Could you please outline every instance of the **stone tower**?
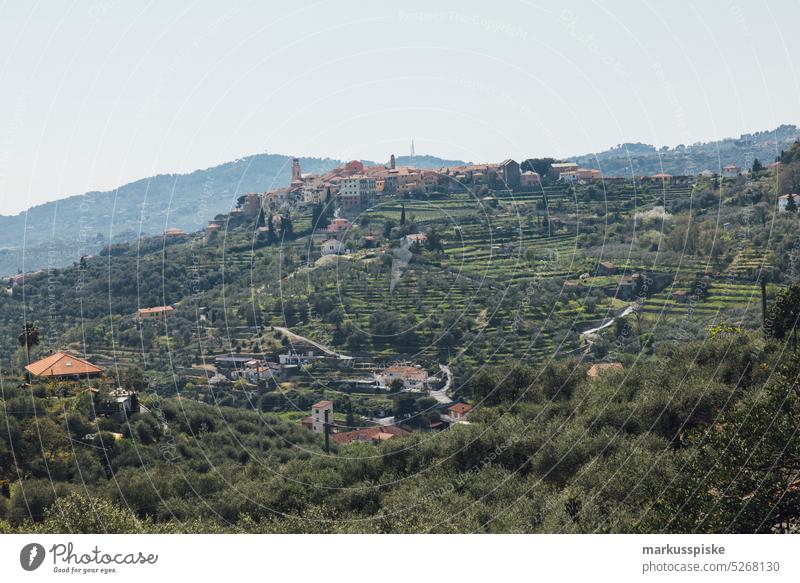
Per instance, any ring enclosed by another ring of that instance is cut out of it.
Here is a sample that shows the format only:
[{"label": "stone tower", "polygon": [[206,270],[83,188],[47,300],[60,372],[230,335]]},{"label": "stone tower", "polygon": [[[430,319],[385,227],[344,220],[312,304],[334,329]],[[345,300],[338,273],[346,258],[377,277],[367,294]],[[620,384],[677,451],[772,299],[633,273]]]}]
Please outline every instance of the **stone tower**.
[{"label": "stone tower", "polygon": [[298,158],[293,158],[292,165],[292,182],[297,182],[301,180],[301,170],[299,160]]},{"label": "stone tower", "polygon": [[333,402],[326,400],[324,400],[312,405],[312,431],[319,433],[325,433],[325,426],[333,423]]},{"label": "stone tower", "polygon": [[393,153],[390,157],[390,169],[394,170],[395,168],[396,170],[396,161],[395,156]]}]

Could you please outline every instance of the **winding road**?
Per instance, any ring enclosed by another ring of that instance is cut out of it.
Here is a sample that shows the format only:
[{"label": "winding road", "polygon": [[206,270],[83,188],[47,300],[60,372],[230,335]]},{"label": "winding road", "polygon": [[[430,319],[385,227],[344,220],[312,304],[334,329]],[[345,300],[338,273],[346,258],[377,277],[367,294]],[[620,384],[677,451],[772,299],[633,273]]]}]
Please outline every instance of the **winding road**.
[{"label": "winding road", "polygon": [[447,394],[451,387],[453,378],[452,373],[449,366],[441,364],[439,364],[439,368],[446,376],[446,381],[444,387],[439,390],[429,392],[430,396],[434,397],[439,403],[444,404],[452,403],[452,399]]}]

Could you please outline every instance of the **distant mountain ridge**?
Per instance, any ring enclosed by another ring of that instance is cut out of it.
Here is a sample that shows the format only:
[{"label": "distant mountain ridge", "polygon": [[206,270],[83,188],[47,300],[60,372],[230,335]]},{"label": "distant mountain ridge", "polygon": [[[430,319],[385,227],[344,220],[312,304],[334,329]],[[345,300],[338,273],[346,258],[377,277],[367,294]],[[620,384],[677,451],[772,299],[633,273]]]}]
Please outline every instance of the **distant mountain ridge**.
[{"label": "distant mountain ridge", "polygon": [[[186,174],[163,174],[135,181],[111,191],[94,191],[38,205],[14,216],[0,216],[0,275],[67,265],[78,260],[82,254],[92,254],[111,242],[131,241],[141,234],[158,234],[168,227],[175,227],[190,231],[197,230],[218,214],[228,212],[241,194],[254,191],[260,192],[287,185],[291,175],[291,156],[276,154],[257,154]],[[794,125],[781,125],[775,129],[714,141],[670,148],[638,143],[622,144],[601,152],[568,157],[583,167],[600,169],[605,175],[629,177],[666,172],[672,174],[696,174],[704,170],[719,172],[726,163],[748,168],[757,157],[765,166],[800,137],[800,130]],[[397,164],[433,169],[466,163],[460,160],[448,160],[432,156],[397,156]],[[329,158],[300,158],[302,172],[326,172],[343,162]]]},{"label": "distant mountain ridge", "polygon": [[675,175],[693,175],[706,170],[719,173],[724,165],[733,164],[748,170],[756,157],[765,166],[774,161],[779,154],[800,138],[800,130],[794,125],[785,124],[771,130],[742,135],[737,138],[726,138],[721,140],[677,146],[673,148],[663,147],[658,149],[653,145],[638,143],[621,144],[602,152],[574,156],[568,159],[576,162],[579,166],[601,170],[605,176],[620,176],[627,177],[653,174],[663,172]]},{"label": "distant mountain ridge", "polygon": [[[0,275],[67,265],[78,260],[82,254],[93,254],[110,242],[130,241],[142,234],[156,234],[171,226],[194,232],[217,215],[230,211],[237,197],[246,192],[260,192],[288,185],[291,176],[292,156],[277,154],[257,154],[186,174],[163,174],[135,181],[111,191],[94,191],[38,205],[14,216],[0,216]],[[339,165],[342,161],[326,158],[301,158],[302,172],[322,173]],[[412,164],[425,168],[436,168],[464,163],[457,160],[446,160],[430,156],[415,156]],[[398,164],[410,164],[410,157],[398,157]]]}]

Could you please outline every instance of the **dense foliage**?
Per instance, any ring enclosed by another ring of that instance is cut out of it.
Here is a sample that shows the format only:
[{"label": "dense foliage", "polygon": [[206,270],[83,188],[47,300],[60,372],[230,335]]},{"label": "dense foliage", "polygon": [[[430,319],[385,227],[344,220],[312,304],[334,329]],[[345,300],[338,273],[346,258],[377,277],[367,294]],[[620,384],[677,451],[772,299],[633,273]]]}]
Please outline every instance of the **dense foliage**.
[{"label": "dense foliage", "polygon": [[[267,414],[154,397],[145,402],[150,411],[118,423],[106,418],[96,420],[98,435],[90,444],[79,439],[95,424],[85,396],[54,397],[50,388],[4,389],[0,452],[6,496],[0,497],[6,530],[80,531],[427,532],[611,532],[658,531],[767,532],[794,524],[800,511],[797,478],[800,471],[797,436],[800,395],[796,384],[800,360],[787,346],[741,333],[724,333],[709,341],[664,347],[649,359],[588,382],[584,363],[566,360],[540,369],[516,366],[485,370],[468,387],[480,407],[471,424],[436,434],[422,433],[376,446],[360,443],[340,447],[335,455],[324,454],[320,438]],[[108,431],[122,432],[121,440]]]},{"label": "dense foliage", "polygon": [[[211,532],[767,532],[796,529],[798,517],[798,360],[797,213],[776,211],[778,174],[762,167],[747,177],[677,180],[668,187],[652,183],[545,184],[536,192],[475,196],[471,193],[413,195],[352,211],[346,257],[320,257],[312,225],[333,219],[326,205],[268,216],[220,215],[222,232],[106,245],[98,256],[32,276],[0,298],[0,339],[5,355],[0,389],[0,529],[8,531]],[[283,326],[346,353],[371,370],[393,360],[413,360],[433,371],[446,363],[456,375],[450,396],[476,404],[468,424],[428,433],[439,412],[433,396],[404,393],[395,385],[386,393],[348,391],[332,385],[347,374],[328,362],[307,364],[281,382],[210,384],[214,355],[255,353],[271,360],[290,347]],[[92,388],[131,387],[141,391],[143,410],[126,418],[99,412],[86,383],[23,383],[22,365],[61,347],[70,348],[105,366],[108,374]],[[325,450],[322,438],[296,424],[319,398],[333,399],[337,413],[348,426],[391,414],[419,432],[378,445],[357,443]],[[169,319],[141,321],[134,316],[139,307],[174,305]],[[622,364],[590,381],[590,364]],[[799,163],[800,145],[781,156],[789,170]],[[428,241],[410,246],[407,236],[424,233]],[[617,286],[634,272],[628,296]],[[526,167],[541,168],[550,160],[530,160]]]}]

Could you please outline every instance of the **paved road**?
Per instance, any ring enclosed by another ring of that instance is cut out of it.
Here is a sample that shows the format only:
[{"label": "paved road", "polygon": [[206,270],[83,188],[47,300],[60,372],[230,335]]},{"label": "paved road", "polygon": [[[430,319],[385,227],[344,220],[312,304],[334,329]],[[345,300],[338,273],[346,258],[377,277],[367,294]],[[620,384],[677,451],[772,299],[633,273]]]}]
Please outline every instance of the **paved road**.
[{"label": "paved road", "polygon": [[637,305],[633,304],[629,304],[621,313],[616,316],[609,319],[599,326],[585,331],[579,334],[582,337],[594,334],[610,326],[618,319],[623,318],[629,314],[635,311]]},{"label": "paved road", "polygon": [[452,382],[452,373],[448,365],[438,364],[441,371],[446,377],[446,381],[444,387],[439,390],[430,392],[430,396],[434,397],[439,403],[444,404],[452,403],[452,399],[447,394],[451,388]]},{"label": "paved road", "polygon": [[308,338],[299,335],[291,331],[287,328],[278,326],[274,326],[273,329],[280,332],[291,339],[307,343],[317,348],[327,355],[341,359],[352,359],[352,357],[338,353],[331,349]]}]

